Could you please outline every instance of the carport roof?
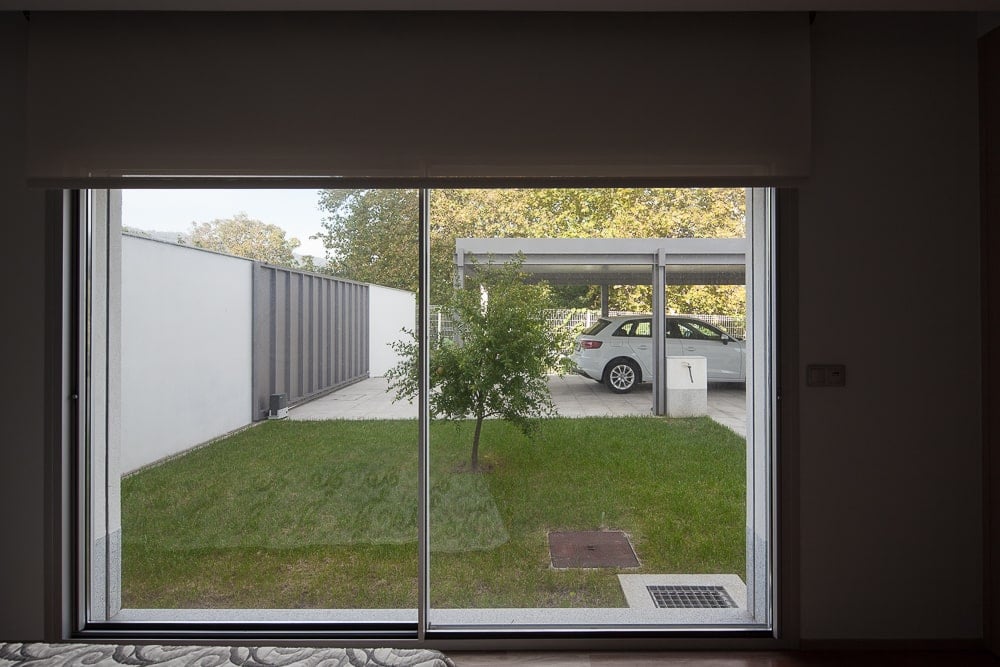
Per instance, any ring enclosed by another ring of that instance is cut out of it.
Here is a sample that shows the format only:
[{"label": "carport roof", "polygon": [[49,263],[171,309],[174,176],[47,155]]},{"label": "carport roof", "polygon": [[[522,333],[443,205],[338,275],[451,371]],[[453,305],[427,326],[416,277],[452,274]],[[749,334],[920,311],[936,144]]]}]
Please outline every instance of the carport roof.
[{"label": "carport roof", "polygon": [[659,263],[662,252],[667,284],[700,285],[745,284],[746,239],[634,238],[456,238],[456,265],[466,276],[474,273],[474,263],[504,263],[520,253],[523,257],[522,270],[552,284],[616,285],[635,284],[652,284],[652,267]]}]

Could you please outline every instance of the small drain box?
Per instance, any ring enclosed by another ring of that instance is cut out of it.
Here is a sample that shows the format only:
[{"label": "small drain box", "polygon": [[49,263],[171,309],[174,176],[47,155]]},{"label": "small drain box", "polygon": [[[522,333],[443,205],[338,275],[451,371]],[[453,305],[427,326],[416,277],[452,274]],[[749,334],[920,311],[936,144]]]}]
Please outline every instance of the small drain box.
[{"label": "small drain box", "polygon": [[288,415],[288,407],[287,394],[272,394],[269,398],[269,406],[268,419],[285,419]]}]

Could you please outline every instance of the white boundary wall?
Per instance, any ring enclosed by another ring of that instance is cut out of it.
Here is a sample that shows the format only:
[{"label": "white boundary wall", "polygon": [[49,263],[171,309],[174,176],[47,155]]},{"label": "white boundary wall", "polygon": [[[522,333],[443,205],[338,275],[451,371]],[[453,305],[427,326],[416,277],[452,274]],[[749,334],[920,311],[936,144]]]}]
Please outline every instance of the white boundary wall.
[{"label": "white boundary wall", "polygon": [[122,237],[122,423],[121,468],[123,474],[178,453],[251,423],[252,315],[252,261],[130,236]]},{"label": "white boundary wall", "polygon": [[403,334],[402,329],[415,330],[416,312],[416,295],[412,292],[370,284],[369,289],[369,377],[381,377],[398,362],[399,358],[390,346],[391,342],[407,338],[408,334]]}]

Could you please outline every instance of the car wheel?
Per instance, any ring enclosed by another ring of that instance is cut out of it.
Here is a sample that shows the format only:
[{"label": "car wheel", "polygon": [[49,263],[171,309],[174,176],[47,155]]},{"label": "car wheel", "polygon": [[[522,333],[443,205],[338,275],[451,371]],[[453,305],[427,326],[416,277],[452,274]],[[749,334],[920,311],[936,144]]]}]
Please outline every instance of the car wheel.
[{"label": "car wheel", "polygon": [[606,369],[604,375],[604,383],[612,392],[621,394],[630,392],[639,381],[639,370],[637,365],[633,361],[622,359],[612,362]]}]

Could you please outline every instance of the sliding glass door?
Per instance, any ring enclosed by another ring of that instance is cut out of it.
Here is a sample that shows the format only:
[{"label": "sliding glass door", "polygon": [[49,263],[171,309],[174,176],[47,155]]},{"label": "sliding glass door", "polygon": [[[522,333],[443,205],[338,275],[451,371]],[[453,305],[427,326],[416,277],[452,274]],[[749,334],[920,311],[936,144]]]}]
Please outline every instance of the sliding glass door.
[{"label": "sliding glass door", "polygon": [[766,404],[766,387],[754,376],[752,323],[759,324],[765,350],[767,311],[753,319],[753,304],[768,303],[765,263],[755,281],[754,224],[766,230],[759,205],[766,192],[740,189],[612,189],[435,190],[430,193],[431,266],[430,309],[430,629],[604,627],[767,626],[769,606],[754,593],[767,590],[766,542],[768,509],[765,440],[754,450],[754,419],[747,407]]},{"label": "sliding glass door", "polygon": [[86,378],[78,452],[85,492],[80,508],[86,607],[80,625],[112,632],[165,623],[188,629],[276,628],[428,639],[436,632],[531,632],[575,628],[667,633],[676,628],[769,629],[771,622],[773,284],[772,191],[762,189],[662,188],[390,189],[94,191],[65,199],[81,231],[79,287],[81,375]]},{"label": "sliding glass door", "polygon": [[84,282],[93,312],[105,320],[90,329],[92,411],[90,512],[106,523],[92,528],[91,620],[125,622],[208,620],[347,622],[396,627],[416,624],[418,577],[418,436],[416,403],[390,400],[383,375],[396,364],[398,347],[412,344],[418,297],[418,198],[415,190],[337,191],[128,191],[96,191],[90,196],[88,258],[95,279]]}]

